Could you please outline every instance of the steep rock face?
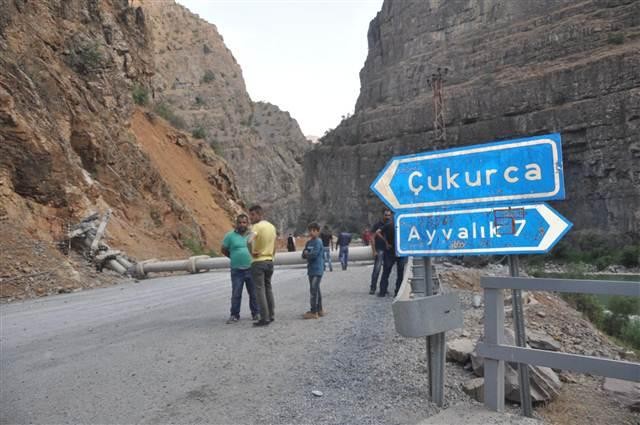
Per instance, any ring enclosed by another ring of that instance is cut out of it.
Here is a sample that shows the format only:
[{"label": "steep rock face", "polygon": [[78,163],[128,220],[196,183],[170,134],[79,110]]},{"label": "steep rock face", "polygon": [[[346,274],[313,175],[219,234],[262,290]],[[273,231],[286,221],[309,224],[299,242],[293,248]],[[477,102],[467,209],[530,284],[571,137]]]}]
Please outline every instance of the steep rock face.
[{"label": "steep rock face", "polygon": [[[151,90],[154,103],[175,116],[175,123],[209,142],[212,147],[225,158],[237,177],[236,181],[247,204],[260,203],[267,210],[267,217],[279,226],[282,231],[295,225],[301,202],[299,184],[302,177],[302,154],[309,145],[295,121],[288,114],[284,115],[275,107],[260,103],[254,104],[247,93],[241,69],[215,27],[172,0],[137,1],[149,17],[153,38],[156,73],[152,79]],[[262,113],[280,116],[262,118]]]},{"label": "steep rock face", "polygon": [[[239,209],[237,202],[239,196],[225,162],[214,154],[208,145],[193,140],[160,121],[148,124],[140,118],[132,124],[134,109],[132,93],[135,86],[147,84],[153,73],[152,51],[144,10],[129,6],[127,1],[52,1],[43,2],[2,1],[0,20],[0,222],[18,235],[28,235],[34,246],[43,243],[52,246],[64,236],[65,224],[76,222],[91,212],[114,209],[107,231],[112,245],[139,259],[152,256],[183,257],[189,253],[184,244],[185,239],[195,239],[203,245],[216,246],[232,224],[231,218]],[[208,217],[197,211],[198,206],[176,189],[156,158],[150,158],[152,141],[145,139],[151,130],[158,132],[157,144],[166,139],[180,145],[193,168],[199,170],[206,182],[199,190],[209,192],[215,203]],[[3,258],[0,267],[3,276],[21,272]],[[5,244],[6,238],[0,238],[0,251],[8,252],[16,248]],[[137,126],[144,126],[147,131],[135,131]]]},{"label": "steep rock face", "polygon": [[[379,216],[380,203],[368,187],[391,156],[560,131],[563,138],[564,173],[567,192],[566,200],[552,203],[575,224],[573,233],[585,230],[627,235],[637,240],[640,234],[640,2],[629,0],[596,0],[576,2],[561,0],[523,2],[472,0],[460,2],[387,0],[369,28],[369,54],[361,74],[361,90],[354,114],[326,137],[305,157],[304,210],[313,212],[333,223],[355,226]],[[434,141],[432,94],[428,80],[438,67],[449,68],[445,78],[446,143]]]},{"label": "steep rock face", "polygon": [[265,169],[269,176],[266,180],[276,182],[274,191],[262,193],[263,202],[270,207],[276,225],[282,230],[291,229],[297,222],[301,212],[302,189],[301,185],[303,173],[302,165],[305,152],[311,148],[311,143],[304,137],[296,120],[292,118],[288,112],[281,110],[276,106],[266,102],[255,102],[251,125],[258,133],[266,148],[264,156],[273,166]]}]

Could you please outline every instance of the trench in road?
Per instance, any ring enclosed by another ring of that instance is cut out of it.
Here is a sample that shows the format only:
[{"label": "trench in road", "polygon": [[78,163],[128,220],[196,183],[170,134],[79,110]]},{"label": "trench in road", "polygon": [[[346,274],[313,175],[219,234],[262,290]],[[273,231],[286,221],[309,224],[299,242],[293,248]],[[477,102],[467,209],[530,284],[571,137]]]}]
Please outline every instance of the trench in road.
[{"label": "trench in road", "polygon": [[[248,319],[231,326],[223,324],[228,315],[230,289],[228,273],[220,272],[156,279],[6,306],[2,308],[0,369],[3,384],[0,390],[2,411],[0,422],[204,422],[227,423],[299,421],[313,413],[317,419],[336,414],[330,411],[346,403],[363,404],[373,385],[379,384],[364,358],[385,343],[384,336],[393,331],[389,300],[367,296],[370,267],[351,267],[349,271],[326,273],[322,285],[328,316],[316,321],[302,321],[299,316],[308,309],[308,288],[305,269],[277,269],[274,278],[276,305],[276,322],[265,329],[254,329]],[[330,388],[340,399],[328,395],[321,401],[310,401],[310,388]],[[353,344],[364,353],[355,357],[347,352]],[[245,294],[241,313],[244,319],[249,316]],[[348,386],[341,378],[358,385],[342,390],[338,387]],[[349,418],[356,413],[344,412],[342,417]],[[335,372],[354,376],[336,377]],[[322,403],[326,409],[316,409]]]}]

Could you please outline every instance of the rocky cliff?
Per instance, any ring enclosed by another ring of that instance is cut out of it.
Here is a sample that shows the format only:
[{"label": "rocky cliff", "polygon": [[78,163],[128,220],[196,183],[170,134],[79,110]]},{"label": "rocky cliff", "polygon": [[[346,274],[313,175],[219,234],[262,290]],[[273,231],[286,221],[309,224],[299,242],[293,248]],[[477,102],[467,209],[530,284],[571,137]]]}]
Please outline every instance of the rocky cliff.
[{"label": "rocky cliff", "polygon": [[[331,223],[355,228],[379,216],[380,203],[368,187],[391,156],[560,131],[563,138],[564,173],[567,192],[566,200],[551,204],[576,224],[572,232],[589,230],[640,239],[640,2],[633,0],[589,0],[576,2],[567,0],[522,1],[476,0],[460,1],[385,0],[382,9],[371,23],[368,34],[369,54],[360,75],[361,90],[354,114],[328,135],[305,157],[304,210]],[[438,67],[448,69],[445,79],[446,142],[435,142],[432,94],[428,81]]]},{"label": "rocky cliff", "polygon": [[241,69],[215,27],[171,0],[138,1],[149,20],[153,38],[154,61],[156,72],[151,81],[150,89],[153,105],[168,114],[174,124],[205,140],[225,158],[237,177],[236,182],[246,203],[259,203],[266,208],[268,216],[283,232],[295,225],[301,204],[300,186],[303,154],[310,146],[293,118],[273,105],[252,102],[246,90]]},{"label": "rocky cliff", "polygon": [[[54,285],[73,276],[73,264],[56,249],[56,242],[63,238],[67,224],[73,224],[93,211],[114,210],[108,229],[110,244],[139,259],[151,257],[183,257],[189,254],[188,246],[217,247],[225,231],[232,227],[232,217],[241,207],[232,172],[208,145],[172,128],[155,114],[136,109],[132,94],[142,95],[138,88],[150,85],[154,72],[152,37],[144,10],[130,6],[126,0],[84,1],[2,1],[0,19],[0,224],[3,236],[0,240],[0,282],[4,279],[0,298],[22,293],[34,282],[30,276],[49,276]],[[75,273],[75,283],[85,282]],[[45,287],[36,294],[48,292],[50,288]]]}]

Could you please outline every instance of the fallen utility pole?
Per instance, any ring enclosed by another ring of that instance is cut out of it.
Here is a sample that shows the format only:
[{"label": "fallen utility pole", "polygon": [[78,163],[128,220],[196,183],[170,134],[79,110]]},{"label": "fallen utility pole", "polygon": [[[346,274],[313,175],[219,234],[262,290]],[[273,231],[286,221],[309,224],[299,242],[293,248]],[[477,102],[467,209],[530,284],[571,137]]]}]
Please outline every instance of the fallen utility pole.
[{"label": "fallen utility pole", "polygon": [[70,242],[76,242],[95,265],[98,270],[102,270],[105,267],[125,276],[133,264],[127,257],[117,250],[113,250],[102,240],[106,227],[111,215],[111,210],[108,210],[102,217],[98,225],[95,224],[100,217],[99,213],[92,214],[84,219],[79,223],[71,227],[67,237]]},{"label": "fallen utility pole", "polygon": [[[229,268],[230,264],[229,258],[225,257],[193,256],[185,260],[174,260],[166,261],[148,260],[139,262],[128,269],[128,272],[132,275],[139,278],[144,278],[148,273],[155,272],[168,272],[185,271],[193,273],[215,269],[220,269]],[[301,258],[301,252],[277,252],[274,259],[274,265],[287,265],[306,264],[306,260]],[[350,247],[349,252],[349,261],[360,261],[373,260],[372,252],[370,247]],[[332,261],[338,261],[338,250],[332,252]]]}]

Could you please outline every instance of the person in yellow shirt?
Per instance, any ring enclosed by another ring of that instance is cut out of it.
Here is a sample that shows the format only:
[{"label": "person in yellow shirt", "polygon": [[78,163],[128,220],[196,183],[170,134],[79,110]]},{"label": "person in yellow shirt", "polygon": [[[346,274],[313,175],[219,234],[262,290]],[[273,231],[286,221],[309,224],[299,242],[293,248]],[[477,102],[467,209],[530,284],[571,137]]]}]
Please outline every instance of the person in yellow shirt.
[{"label": "person in yellow shirt", "polygon": [[252,325],[256,326],[268,326],[274,319],[274,299],[272,289],[271,281],[273,273],[273,260],[275,255],[276,245],[276,229],[272,224],[264,219],[264,213],[261,205],[252,205],[249,210],[249,216],[252,223],[252,234],[249,239],[249,250],[252,256],[251,272],[256,291],[256,296],[259,306],[260,316],[260,320]]}]

